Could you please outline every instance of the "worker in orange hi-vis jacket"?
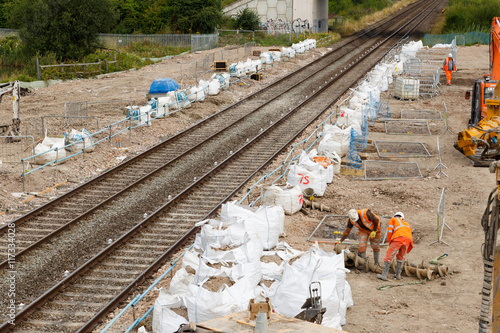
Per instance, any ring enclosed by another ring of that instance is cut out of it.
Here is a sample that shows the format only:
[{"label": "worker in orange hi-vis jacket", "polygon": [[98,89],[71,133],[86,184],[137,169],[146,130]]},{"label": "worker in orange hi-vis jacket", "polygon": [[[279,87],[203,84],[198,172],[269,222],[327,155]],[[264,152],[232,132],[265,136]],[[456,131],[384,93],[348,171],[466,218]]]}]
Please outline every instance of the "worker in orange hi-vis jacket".
[{"label": "worker in orange hi-vis jacket", "polygon": [[450,53],[443,63],[443,68],[446,74],[447,84],[447,85],[451,85],[452,71],[455,71],[456,73],[456,64],[451,53]]},{"label": "worker in orange hi-vis jacket", "polygon": [[388,222],[387,238],[389,245],[384,261],[383,273],[378,275],[377,278],[386,281],[389,270],[390,264],[395,254],[396,255],[397,263],[395,279],[400,280],[401,278],[402,266],[406,253],[410,252],[413,246],[412,229],[410,225],[404,220],[404,214],[401,212],[397,212],[392,219]]},{"label": "worker in orange hi-vis jacket", "polygon": [[[358,210],[352,209],[348,211],[349,220],[347,226],[339,242],[335,242],[335,244],[343,242],[348,236],[353,226],[355,226],[359,229],[358,233],[359,237],[358,254],[360,257],[366,260],[366,253],[368,238],[370,239],[370,244],[374,253],[374,261],[375,265],[379,265],[380,242],[381,238],[380,221],[379,217],[368,209]],[[357,269],[361,270],[365,269],[365,265],[358,265]]]}]

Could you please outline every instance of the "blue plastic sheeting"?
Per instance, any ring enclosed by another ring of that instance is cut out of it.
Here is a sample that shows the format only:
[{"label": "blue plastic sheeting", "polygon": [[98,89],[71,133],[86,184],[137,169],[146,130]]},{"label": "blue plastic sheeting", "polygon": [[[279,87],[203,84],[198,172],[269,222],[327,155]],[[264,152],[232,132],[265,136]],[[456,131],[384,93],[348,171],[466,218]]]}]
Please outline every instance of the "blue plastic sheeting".
[{"label": "blue plastic sheeting", "polygon": [[154,80],[150,87],[150,89],[149,93],[152,94],[162,94],[179,89],[179,85],[175,80],[168,78],[160,78],[162,79],[158,79]]}]

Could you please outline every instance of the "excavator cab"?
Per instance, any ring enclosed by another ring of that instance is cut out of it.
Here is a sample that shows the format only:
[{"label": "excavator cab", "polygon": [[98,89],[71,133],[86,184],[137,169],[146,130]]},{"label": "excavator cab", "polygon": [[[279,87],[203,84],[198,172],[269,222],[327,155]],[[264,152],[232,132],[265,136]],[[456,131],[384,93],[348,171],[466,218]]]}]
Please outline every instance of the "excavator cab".
[{"label": "excavator cab", "polygon": [[[473,126],[477,126],[480,121],[487,116],[487,110],[486,99],[490,99],[493,95],[493,91],[497,81],[491,81],[486,75],[484,79],[479,79],[475,80],[474,89],[472,90],[471,115],[468,124],[469,127]],[[471,91],[467,91],[466,94],[465,99],[470,99]]]}]

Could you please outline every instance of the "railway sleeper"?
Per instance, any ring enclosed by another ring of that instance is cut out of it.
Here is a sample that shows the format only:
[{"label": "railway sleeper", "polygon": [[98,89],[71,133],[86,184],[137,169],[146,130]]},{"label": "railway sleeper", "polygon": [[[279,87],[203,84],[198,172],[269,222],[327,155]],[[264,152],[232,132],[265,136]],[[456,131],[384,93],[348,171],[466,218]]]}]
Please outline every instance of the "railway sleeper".
[{"label": "railway sleeper", "polygon": [[106,282],[106,286],[111,286],[107,283],[112,283],[117,284],[123,286],[123,284],[132,282],[135,278],[119,278],[113,277],[93,276],[85,276],[84,279],[88,281]]}]

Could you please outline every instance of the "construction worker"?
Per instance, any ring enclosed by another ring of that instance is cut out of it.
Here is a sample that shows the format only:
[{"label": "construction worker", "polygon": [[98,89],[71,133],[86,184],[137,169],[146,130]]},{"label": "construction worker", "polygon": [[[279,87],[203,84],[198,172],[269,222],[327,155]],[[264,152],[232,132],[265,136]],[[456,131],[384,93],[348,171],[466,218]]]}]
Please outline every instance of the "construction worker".
[{"label": "construction worker", "polygon": [[[358,254],[361,257],[366,260],[366,253],[368,237],[370,240],[370,244],[374,253],[374,261],[375,265],[379,265],[380,240],[381,240],[380,221],[379,217],[368,209],[357,210],[351,209],[348,213],[349,218],[347,226],[339,242],[336,242],[335,244],[343,242],[348,236],[353,226],[355,226],[359,229],[358,232],[359,237]],[[365,267],[365,265],[359,265],[357,268],[362,271]]]},{"label": "construction worker", "polygon": [[397,264],[395,278],[400,281],[402,269],[406,253],[410,252],[413,246],[412,229],[410,225],[404,220],[404,215],[402,212],[398,212],[394,216],[388,223],[387,239],[389,243],[389,246],[384,261],[383,273],[378,275],[377,278],[386,281],[392,259],[396,254]]},{"label": "construction worker", "polygon": [[447,85],[451,85],[452,71],[455,71],[456,73],[456,66],[455,62],[451,53],[450,53],[443,63],[443,68],[446,74],[447,84]]}]

